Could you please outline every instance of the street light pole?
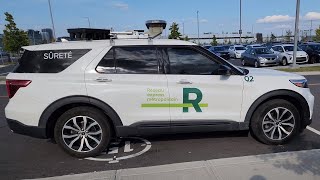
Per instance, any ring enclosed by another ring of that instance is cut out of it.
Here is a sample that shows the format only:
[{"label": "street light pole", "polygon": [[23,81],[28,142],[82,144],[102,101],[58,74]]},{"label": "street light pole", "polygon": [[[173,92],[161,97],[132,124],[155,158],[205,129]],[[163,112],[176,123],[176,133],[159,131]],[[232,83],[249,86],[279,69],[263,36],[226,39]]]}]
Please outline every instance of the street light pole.
[{"label": "street light pole", "polygon": [[51,4],[51,0],[48,0],[50,14],[53,31],[53,33],[54,39],[56,37],[55,30],[54,22],[52,12]]},{"label": "street light pole", "polygon": [[240,29],[239,30],[240,40],[239,41],[241,45],[242,43],[242,0],[240,0]]},{"label": "street light pole", "polygon": [[296,12],[295,27],[294,43],[293,61],[293,63],[292,67],[295,68],[297,67],[296,60],[297,54],[297,50],[299,35],[299,23],[300,7],[300,0],[297,0],[296,5]]},{"label": "street light pole", "polygon": [[83,18],[87,19],[89,27],[90,29],[91,27],[90,18],[89,17],[85,17]]},{"label": "street light pole", "polygon": [[197,21],[198,35],[198,44],[200,44],[200,36],[199,33],[200,35],[199,26],[199,11],[197,11]]}]

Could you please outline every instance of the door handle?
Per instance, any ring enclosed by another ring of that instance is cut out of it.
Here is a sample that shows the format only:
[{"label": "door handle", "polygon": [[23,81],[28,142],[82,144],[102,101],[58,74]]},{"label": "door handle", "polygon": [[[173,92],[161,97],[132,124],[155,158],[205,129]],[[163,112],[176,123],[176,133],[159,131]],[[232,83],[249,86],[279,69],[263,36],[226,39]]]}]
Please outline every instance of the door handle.
[{"label": "door handle", "polygon": [[103,78],[98,78],[94,81],[101,82],[112,82],[112,80],[111,79]]},{"label": "door handle", "polygon": [[191,84],[193,83],[187,80],[181,80],[176,83],[178,84]]}]

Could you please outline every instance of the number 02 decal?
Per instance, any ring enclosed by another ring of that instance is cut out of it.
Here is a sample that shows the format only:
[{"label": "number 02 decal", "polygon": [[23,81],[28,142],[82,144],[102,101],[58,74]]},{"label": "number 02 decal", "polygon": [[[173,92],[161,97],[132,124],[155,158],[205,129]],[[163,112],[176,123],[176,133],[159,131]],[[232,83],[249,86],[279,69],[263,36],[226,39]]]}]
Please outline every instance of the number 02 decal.
[{"label": "number 02 decal", "polygon": [[244,77],[245,81],[250,82],[254,82],[254,80],[253,76],[246,76]]}]

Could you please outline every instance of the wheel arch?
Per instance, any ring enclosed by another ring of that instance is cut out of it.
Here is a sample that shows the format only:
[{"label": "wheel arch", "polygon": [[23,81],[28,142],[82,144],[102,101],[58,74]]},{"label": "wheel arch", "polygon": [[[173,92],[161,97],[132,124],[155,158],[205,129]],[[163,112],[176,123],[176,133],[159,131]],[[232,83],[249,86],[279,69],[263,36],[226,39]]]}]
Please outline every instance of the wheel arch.
[{"label": "wheel arch", "polygon": [[109,105],[95,98],[86,96],[68,96],[70,97],[65,97],[57,100],[49,105],[44,111],[40,117],[39,121],[38,126],[46,129],[46,134],[48,138],[49,138],[53,137],[54,127],[57,120],[64,112],[74,107],[85,106],[93,107],[96,108],[104,113],[108,118],[107,120],[108,120],[112,128],[114,135],[117,135],[117,126],[123,126],[122,122],[120,118],[113,108]]},{"label": "wheel arch", "polygon": [[309,106],[307,102],[303,96],[296,92],[289,90],[276,90],[267,93],[259,97],[250,107],[245,117],[245,123],[250,126],[251,119],[255,111],[259,106],[268,101],[275,99],[283,99],[288,101],[294,105],[298,110],[300,115],[301,124],[301,128],[305,129],[307,121],[310,119],[310,113]]}]

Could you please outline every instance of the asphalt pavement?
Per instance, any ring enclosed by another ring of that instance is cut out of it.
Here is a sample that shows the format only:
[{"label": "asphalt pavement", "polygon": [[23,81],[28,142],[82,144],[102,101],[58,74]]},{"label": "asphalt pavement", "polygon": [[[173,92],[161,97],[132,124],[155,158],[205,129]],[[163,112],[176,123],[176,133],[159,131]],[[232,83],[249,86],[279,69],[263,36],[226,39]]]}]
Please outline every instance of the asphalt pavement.
[{"label": "asphalt pavement", "polygon": [[[110,149],[99,157],[91,159],[80,159],[71,157],[65,153],[51,140],[42,140],[11,133],[5,122],[4,108],[8,101],[4,85],[0,85],[0,169],[0,179],[11,179],[34,178],[48,177],[91,172],[143,167],[195,161],[202,161],[214,159],[247,156],[281,152],[320,149],[320,136],[310,130],[306,130],[292,141],[286,145],[276,146],[270,146],[259,143],[246,131],[242,132],[227,132],[196,134],[191,134],[169,135],[164,136],[124,139],[120,142],[114,142]],[[320,74],[313,76],[306,76],[310,84],[310,88],[316,99],[312,127],[316,130],[320,131]]]}]

